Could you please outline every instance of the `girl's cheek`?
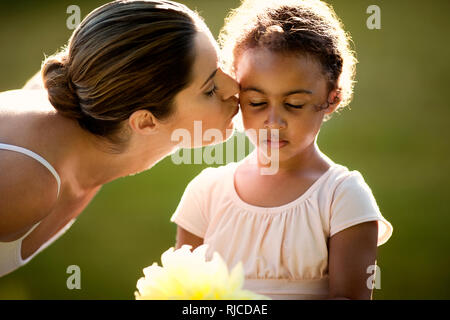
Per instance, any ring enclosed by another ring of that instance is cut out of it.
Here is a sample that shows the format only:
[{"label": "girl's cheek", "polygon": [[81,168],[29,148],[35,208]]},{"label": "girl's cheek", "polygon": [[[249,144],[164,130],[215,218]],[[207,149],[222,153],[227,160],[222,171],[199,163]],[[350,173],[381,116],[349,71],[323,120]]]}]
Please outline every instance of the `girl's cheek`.
[{"label": "girl's cheek", "polygon": [[242,118],[243,122],[245,126],[246,126],[250,125],[252,121],[251,117],[246,110],[242,110],[241,108]]}]

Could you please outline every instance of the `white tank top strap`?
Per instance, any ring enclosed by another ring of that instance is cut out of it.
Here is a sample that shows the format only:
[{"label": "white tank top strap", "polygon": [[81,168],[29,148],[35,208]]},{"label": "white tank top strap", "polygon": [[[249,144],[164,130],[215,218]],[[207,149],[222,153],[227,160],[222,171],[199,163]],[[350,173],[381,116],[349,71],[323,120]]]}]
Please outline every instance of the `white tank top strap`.
[{"label": "white tank top strap", "polygon": [[[73,224],[76,220],[76,218],[75,218],[70,221],[64,226],[54,235],[48,240],[37,250],[27,258],[26,259],[22,259],[21,252],[21,242],[23,241],[20,241],[19,252],[19,259],[20,265],[23,265],[27,263],[43,250],[45,249],[57,239],[65,233]],[[24,236],[20,239],[22,240],[27,236],[39,225],[41,221],[40,221],[31,228],[29,232]]]},{"label": "white tank top strap", "polygon": [[19,240],[23,240],[24,239],[33,231],[35,230],[33,229],[36,229],[42,221],[40,221],[38,222],[29,229],[29,231],[25,232],[27,233],[23,235]]},{"label": "white tank top strap", "polygon": [[0,242],[0,277],[10,273],[22,266],[26,264],[68,230],[76,220],[75,218],[68,223],[64,226],[53,236],[31,255],[25,259],[22,259],[21,248],[22,250],[22,241],[32,232],[40,225],[41,221],[32,226],[28,232],[18,239],[10,242]]},{"label": "white tank top strap", "polygon": [[49,170],[55,178],[57,182],[58,189],[57,190],[57,197],[59,197],[61,182],[60,178],[58,174],[51,164],[49,162],[39,155],[32,151],[18,146],[1,143],[0,144],[0,150],[7,150],[16,152],[21,153],[30,157],[38,161],[39,162]]}]

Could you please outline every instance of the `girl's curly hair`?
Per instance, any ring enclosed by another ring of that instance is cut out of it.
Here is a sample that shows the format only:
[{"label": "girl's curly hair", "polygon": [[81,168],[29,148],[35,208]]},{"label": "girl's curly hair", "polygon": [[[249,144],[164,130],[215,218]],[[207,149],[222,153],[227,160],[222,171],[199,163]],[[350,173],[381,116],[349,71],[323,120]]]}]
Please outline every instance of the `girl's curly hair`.
[{"label": "girl's curly hair", "polygon": [[230,74],[235,74],[235,68],[242,54],[246,50],[254,48],[266,48],[279,53],[308,55],[316,58],[321,64],[329,85],[329,89],[339,89],[341,102],[338,108],[342,108],[350,103],[353,95],[356,60],[355,54],[351,47],[351,36],[344,31],[342,23],[331,6],[319,0],[243,0],[240,7],[231,11],[219,36],[219,40],[222,47],[223,66]]}]

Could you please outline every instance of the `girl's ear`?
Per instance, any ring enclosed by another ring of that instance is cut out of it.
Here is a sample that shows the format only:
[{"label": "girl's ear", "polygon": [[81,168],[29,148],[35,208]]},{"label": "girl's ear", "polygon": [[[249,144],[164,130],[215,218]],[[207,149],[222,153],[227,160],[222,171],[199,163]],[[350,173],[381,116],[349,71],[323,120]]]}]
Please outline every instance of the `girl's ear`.
[{"label": "girl's ear", "polygon": [[330,114],[334,112],[337,108],[342,100],[341,90],[338,88],[336,89],[334,89],[329,93],[327,103],[328,101],[328,106],[325,112],[325,114]]},{"label": "girl's ear", "polygon": [[154,116],[149,110],[138,110],[133,113],[129,118],[129,124],[132,129],[136,132],[142,135],[150,135],[155,133],[158,127],[158,120]]}]

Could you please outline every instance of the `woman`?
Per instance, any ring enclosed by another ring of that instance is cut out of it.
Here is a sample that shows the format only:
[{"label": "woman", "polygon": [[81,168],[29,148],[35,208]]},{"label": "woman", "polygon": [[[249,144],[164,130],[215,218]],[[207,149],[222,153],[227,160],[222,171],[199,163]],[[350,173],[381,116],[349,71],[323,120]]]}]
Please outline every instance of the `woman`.
[{"label": "woman", "polygon": [[[64,52],[46,60],[41,70],[42,79],[46,90],[17,90],[0,93],[0,169],[2,176],[0,180],[0,277],[25,264],[67,230],[98,191],[102,185],[118,178],[146,170],[181,146],[170,137],[175,129],[186,129],[193,137],[194,121],[202,121],[202,129],[220,129],[226,139],[232,125],[231,120],[238,110],[237,98],[238,88],[236,82],[218,68],[217,46],[209,30],[199,17],[183,5],[167,1],[115,1],[98,8],[88,15],[74,32]],[[180,147],[196,147],[207,142],[201,141]]]}]

